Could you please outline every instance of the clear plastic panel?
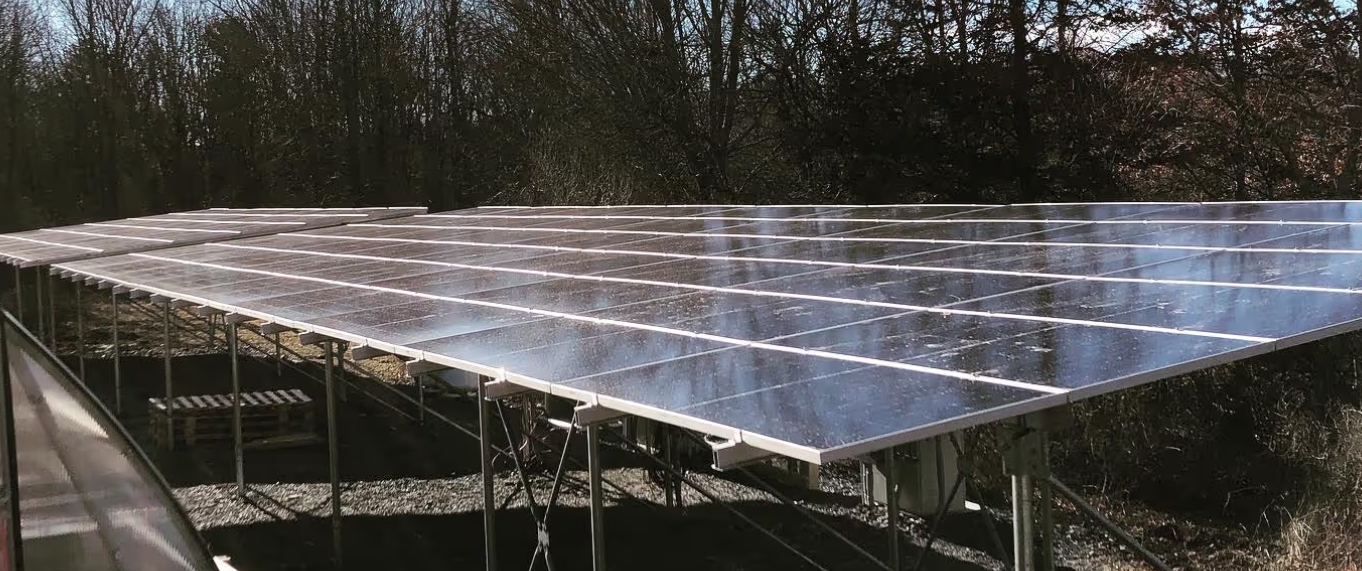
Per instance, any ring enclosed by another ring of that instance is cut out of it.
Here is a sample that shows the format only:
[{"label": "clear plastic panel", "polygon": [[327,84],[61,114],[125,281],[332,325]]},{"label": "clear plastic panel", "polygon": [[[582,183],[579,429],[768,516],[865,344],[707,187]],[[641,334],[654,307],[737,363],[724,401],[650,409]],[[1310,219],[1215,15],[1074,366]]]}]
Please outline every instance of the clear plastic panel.
[{"label": "clear plastic panel", "polygon": [[4,330],[14,402],[14,422],[19,471],[24,562],[27,569],[60,569],[74,571],[216,569],[203,544],[161,478],[114,420],[73,379],[70,373],[7,317]]}]

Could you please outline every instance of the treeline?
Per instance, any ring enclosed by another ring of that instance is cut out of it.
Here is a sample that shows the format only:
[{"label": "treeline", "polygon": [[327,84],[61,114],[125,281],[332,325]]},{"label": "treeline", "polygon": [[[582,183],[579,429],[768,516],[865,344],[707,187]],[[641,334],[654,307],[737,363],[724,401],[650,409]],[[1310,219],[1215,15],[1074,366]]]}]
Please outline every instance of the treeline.
[{"label": "treeline", "polygon": [[1163,198],[1181,200],[1362,197],[1358,171],[1362,126],[1362,20],[1354,5],[1325,0],[274,0],[0,0],[0,228],[205,206],[411,204],[447,209],[483,203],[1043,201]]}]

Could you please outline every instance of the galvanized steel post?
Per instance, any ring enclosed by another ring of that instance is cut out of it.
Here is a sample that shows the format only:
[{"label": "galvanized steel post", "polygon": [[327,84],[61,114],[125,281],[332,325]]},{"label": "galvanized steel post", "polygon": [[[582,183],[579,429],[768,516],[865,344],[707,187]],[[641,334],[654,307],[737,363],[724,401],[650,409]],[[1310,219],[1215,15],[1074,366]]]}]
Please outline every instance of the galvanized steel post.
[{"label": "galvanized steel post", "polygon": [[590,514],[592,545],[593,571],[604,571],[606,567],[605,557],[603,497],[599,443],[599,424],[593,423],[586,426],[587,437],[590,501]]},{"label": "galvanized steel post", "polygon": [[77,282],[75,289],[75,301],[77,332],[77,349],[79,364],[79,379],[83,385],[86,381],[85,336],[84,311],[82,301],[82,292],[83,286]]},{"label": "galvanized steel post", "polygon": [[235,471],[238,496],[244,497],[246,493],[244,478],[244,456],[239,361],[238,323],[226,324],[231,365],[232,387],[234,449]]},{"label": "galvanized steel post", "polygon": [[175,441],[174,418],[172,355],[172,349],[170,319],[170,304],[168,300],[163,306],[164,366],[165,398],[166,405],[167,447],[173,450]]},{"label": "galvanized steel post", "polygon": [[117,292],[111,290],[112,312],[112,353],[115,399],[115,414],[122,415],[121,371],[121,363],[119,333],[119,306]]},{"label": "galvanized steel post", "polygon": [[333,356],[335,352],[333,340],[324,342],[326,404],[327,414],[330,490],[332,510],[333,560],[336,569],[343,569],[342,548],[342,510],[340,492],[338,454],[338,437]]},{"label": "galvanized steel post", "polygon": [[896,467],[896,448],[890,448],[884,452],[884,464],[882,470],[885,480],[885,501],[887,513],[887,525],[889,537],[889,566],[894,571],[901,571],[903,559],[900,550],[899,511],[899,493],[900,489]]},{"label": "galvanized steel post", "polygon": [[484,534],[486,571],[493,571],[497,568],[495,530],[495,517],[496,503],[493,473],[493,451],[490,426],[491,404],[486,397],[486,389],[487,377],[480,375],[477,387],[478,413],[483,492]]}]

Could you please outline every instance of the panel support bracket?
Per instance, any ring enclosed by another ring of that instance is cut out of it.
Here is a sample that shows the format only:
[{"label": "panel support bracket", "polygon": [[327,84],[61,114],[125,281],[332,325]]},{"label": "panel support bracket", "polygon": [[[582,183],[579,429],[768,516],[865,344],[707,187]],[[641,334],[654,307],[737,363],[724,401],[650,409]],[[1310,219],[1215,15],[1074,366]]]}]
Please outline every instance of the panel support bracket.
[{"label": "panel support bracket", "polygon": [[254,318],[246,315],[235,313],[230,313],[225,315],[224,319],[227,324],[231,324],[234,325],[250,321]]},{"label": "panel support bracket", "polygon": [[406,362],[405,367],[407,375],[413,377],[438,371],[449,369],[451,367],[419,359]]},{"label": "panel support bracket", "polygon": [[711,444],[714,457],[713,467],[718,470],[728,470],[763,460],[775,456],[774,453],[756,448],[742,441],[732,440]]},{"label": "panel support bracket", "polygon": [[531,389],[502,380],[486,382],[485,387],[485,394],[486,398],[494,400],[506,398],[523,394],[532,391]]},{"label": "panel support bracket", "polygon": [[389,352],[380,350],[367,345],[356,345],[351,350],[352,358],[357,361],[362,360],[366,360],[380,357],[391,354]]},{"label": "panel support bracket", "polygon": [[208,306],[199,306],[193,308],[192,311],[196,316],[205,317],[226,313],[224,311],[219,309]]},{"label": "panel support bracket", "polygon": [[587,426],[596,425],[613,421],[628,416],[627,414],[619,411],[607,408],[597,404],[585,404],[575,407],[574,411],[576,424],[580,426]]},{"label": "panel support bracket", "polygon": [[303,346],[316,345],[331,340],[331,337],[315,332],[301,332],[298,337],[298,342]]},{"label": "panel support bracket", "polygon": [[261,329],[261,334],[268,336],[271,335],[276,335],[295,330],[291,327],[286,326],[273,322],[262,324]]}]

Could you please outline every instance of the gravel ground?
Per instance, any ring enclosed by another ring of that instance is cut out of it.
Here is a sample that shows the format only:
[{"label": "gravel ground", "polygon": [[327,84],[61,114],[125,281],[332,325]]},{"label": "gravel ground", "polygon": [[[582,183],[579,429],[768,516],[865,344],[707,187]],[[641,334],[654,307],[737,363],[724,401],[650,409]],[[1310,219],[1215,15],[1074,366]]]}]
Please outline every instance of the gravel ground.
[{"label": "gravel ground", "polygon": [[[401,375],[401,361],[387,357],[363,363],[385,381],[360,381],[339,411],[346,567],[352,568],[429,569],[482,565],[482,495],[476,442],[454,426],[436,422],[415,424],[415,387]],[[228,555],[243,570],[332,569],[326,446],[248,452],[246,456],[247,497],[236,497],[230,446],[207,445],[176,452],[155,451],[147,440],[145,398],[163,394],[161,316],[127,309],[120,326],[125,376],[123,421],[143,442],[216,554]],[[697,458],[687,476],[723,501],[716,505],[687,487],[682,508],[665,508],[662,489],[649,476],[650,460],[607,445],[605,478],[629,494],[607,487],[607,554],[616,568],[761,570],[770,569],[877,569],[881,568],[794,509],[777,501],[738,472],[712,473]],[[811,491],[781,483],[780,490],[802,509],[878,558],[886,554],[885,510],[860,505],[859,474],[853,465],[824,466],[821,490]],[[551,551],[558,568],[588,568],[591,558],[584,471],[571,469],[551,519]],[[930,569],[1001,569],[981,513],[973,512],[947,518],[927,563]],[[228,365],[221,344],[177,329],[173,340],[178,394],[209,394],[229,391]],[[1059,560],[1076,569],[1140,568],[1131,556],[1062,505],[1057,510]],[[526,564],[536,544],[536,529],[508,461],[499,463],[497,497],[508,504],[498,512],[498,557],[513,568]],[[297,371],[266,361],[246,360],[243,377],[244,390],[301,387],[320,403],[323,396],[315,363],[290,357]],[[475,428],[476,410],[466,399],[430,397],[427,405],[467,431]],[[901,520],[906,560],[913,562],[929,528],[924,520],[905,514]],[[88,320],[87,354],[104,357],[110,350],[107,318]],[[107,403],[112,399],[109,361],[90,360],[90,383]],[[538,465],[530,471],[536,504],[542,509],[551,487],[551,472]],[[750,526],[744,517],[776,531],[780,538],[811,557],[812,564]],[[1177,564],[1201,559],[1206,550],[1193,548],[1178,556],[1177,545],[1162,545]],[[1007,513],[989,510],[1001,540],[1011,544]],[[282,344],[308,358],[320,357],[319,349],[300,346],[286,333]],[[241,338],[270,351],[267,340],[246,332]],[[64,351],[75,352],[75,339],[59,340]],[[1233,542],[1237,536],[1212,536],[1210,541]],[[1098,502],[1101,507],[1121,511],[1125,506]],[[91,313],[102,316],[105,309],[96,304]],[[586,458],[573,455],[581,467]]]}]

